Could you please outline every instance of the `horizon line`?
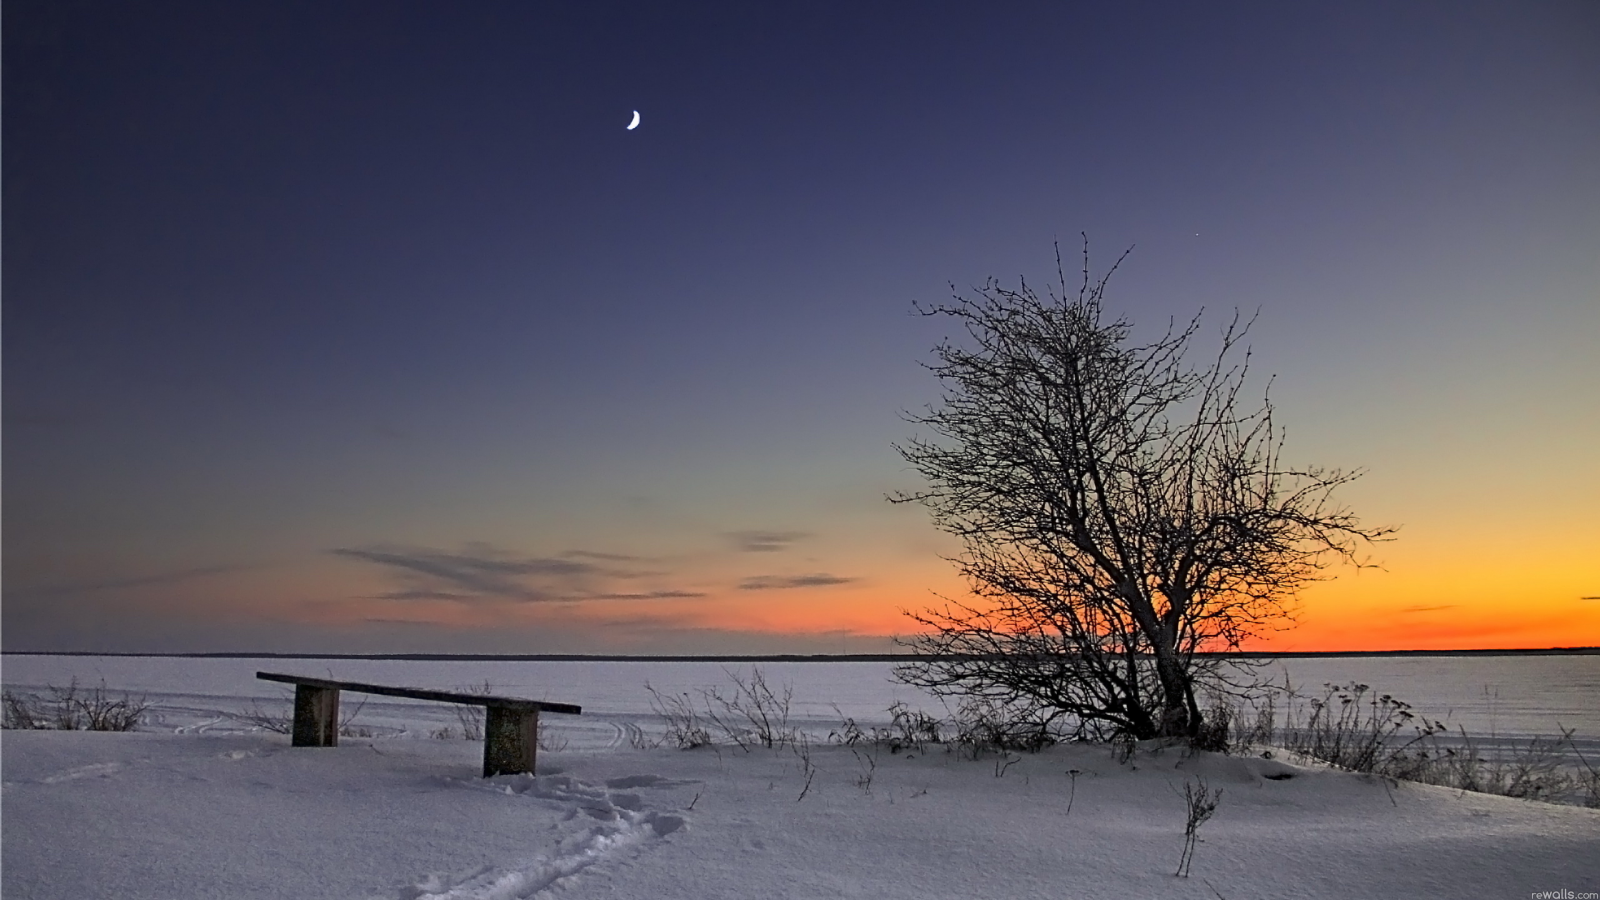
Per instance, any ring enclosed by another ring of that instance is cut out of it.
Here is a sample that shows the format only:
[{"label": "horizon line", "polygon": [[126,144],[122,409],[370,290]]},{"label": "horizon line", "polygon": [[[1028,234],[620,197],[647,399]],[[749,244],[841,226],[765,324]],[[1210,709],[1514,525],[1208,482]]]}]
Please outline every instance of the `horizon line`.
[{"label": "horizon line", "polygon": [[[184,652],[0,650],[0,656],[40,656],[229,659],[320,659],[394,661],[478,661],[711,662],[892,662],[944,658],[948,655],[926,655],[910,653],[780,654],[570,654],[550,653],[528,654],[487,653],[304,653],[265,651],[220,651]],[[1195,654],[1206,657],[1239,658],[1382,657],[1387,656],[1507,656],[1530,655],[1600,655],[1600,646],[1572,647],[1302,651],[1215,651]]]}]

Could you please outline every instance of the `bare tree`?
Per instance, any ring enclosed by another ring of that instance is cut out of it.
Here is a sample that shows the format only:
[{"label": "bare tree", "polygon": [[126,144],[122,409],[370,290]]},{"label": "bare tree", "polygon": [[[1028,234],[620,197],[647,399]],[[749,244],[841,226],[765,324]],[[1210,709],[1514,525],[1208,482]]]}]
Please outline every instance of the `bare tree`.
[{"label": "bare tree", "polygon": [[963,539],[964,551],[952,560],[973,587],[973,599],[911,614],[926,630],[907,641],[918,657],[896,671],[902,680],[942,694],[1000,702],[1041,727],[1068,728],[1079,734],[1200,737],[1206,724],[1196,694],[1219,676],[1209,651],[1237,649],[1246,637],[1286,624],[1297,589],[1320,577],[1329,560],[1356,561],[1356,548],[1394,530],[1365,528],[1331,496],[1360,472],[1286,466],[1281,460],[1282,437],[1265,390],[1258,408],[1241,410],[1250,354],[1241,344],[1250,326],[1236,315],[1223,329],[1217,355],[1198,367],[1185,360],[1200,317],[1146,345],[1134,345],[1127,319],[1104,320],[1102,302],[1111,274],[1091,282],[1086,241],[1082,287],[1069,295],[1057,251],[1059,290],[1003,289],[993,279],[970,296],[918,311],[960,322],[968,340],[941,342],[928,367],[943,383],[942,402],[907,418],[930,433],[895,448],[926,480],[927,489],[889,499],[926,505],[938,527]]}]

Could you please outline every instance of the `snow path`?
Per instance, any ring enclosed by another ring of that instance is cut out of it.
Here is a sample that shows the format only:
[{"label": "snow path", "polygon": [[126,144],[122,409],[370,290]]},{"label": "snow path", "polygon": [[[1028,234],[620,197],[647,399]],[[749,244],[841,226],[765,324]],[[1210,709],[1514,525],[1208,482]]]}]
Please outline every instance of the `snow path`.
[{"label": "snow path", "polygon": [[585,818],[596,822],[560,842],[555,851],[507,868],[489,867],[454,880],[439,873],[399,892],[400,900],[524,900],[566,880],[619,852],[669,835],[685,827],[686,817],[647,810],[639,793],[612,793],[613,788],[650,787],[672,783],[658,776],[632,776],[607,780],[603,788],[563,775],[537,776],[522,775],[492,782],[487,789],[535,799],[563,813],[563,821]]}]

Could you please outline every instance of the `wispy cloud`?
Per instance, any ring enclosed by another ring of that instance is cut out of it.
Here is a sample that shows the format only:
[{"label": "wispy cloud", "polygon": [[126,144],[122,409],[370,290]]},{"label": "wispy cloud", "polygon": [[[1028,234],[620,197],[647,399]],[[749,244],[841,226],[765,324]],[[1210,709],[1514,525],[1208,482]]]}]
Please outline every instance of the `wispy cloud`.
[{"label": "wispy cloud", "polygon": [[375,596],[374,599],[390,600],[427,601],[443,600],[448,601],[466,601],[472,599],[471,595],[434,590],[420,589],[385,592]]},{"label": "wispy cloud", "polygon": [[460,603],[510,602],[523,603],[565,603],[589,600],[637,600],[703,596],[692,592],[669,589],[631,589],[640,579],[658,577],[664,573],[639,571],[616,564],[636,559],[628,555],[579,550],[568,551],[554,557],[518,556],[478,542],[458,551],[389,546],[333,549],[330,554],[377,565],[402,582],[398,589],[380,594],[374,599],[409,601],[443,600]]},{"label": "wispy cloud", "polygon": [[589,595],[581,599],[614,600],[698,598],[707,596],[706,593],[676,590],[662,590],[640,593],[619,593],[597,594]]},{"label": "wispy cloud", "polygon": [[785,550],[794,543],[810,536],[808,532],[792,531],[758,530],[746,530],[727,533],[725,536],[742,552],[776,552]]},{"label": "wispy cloud", "polygon": [[1416,613],[1446,610],[1456,608],[1458,604],[1448,604],[1446,605],[1416,606],[1404,607],[1399,611],[1403,613]]},{"label": "wispy cloud", "polygon": [[[412,577],[419,577],[449,586],[445,592],[533,601],[555,599],[546,589],[524,583],[529,575],[545,580],[575,580],[590,574],[595,566],[573,560],[540,558],[504,558],[486,548],[479,548],[476,552],[456,553],[415,549],[381,549],[335,548],[333,554],[376,564]],[[430,589],[422,588],[403,592],[412,595]]]},{"label": "wispy cloud", "polygon": [[576,549],[565,551],[560,555],[564,558],[585,559],[614,562],[639,561],[641,557],[625,554]]},{"label": "wispy cloud", "polygon": [[817,573],[797,576],[783,576],[767,575],[747,577],[738,584],[738,590],[761,590],[784,589],[829,586],[849,583],[859,579],[851,577],[842,577],[824,573]]}]

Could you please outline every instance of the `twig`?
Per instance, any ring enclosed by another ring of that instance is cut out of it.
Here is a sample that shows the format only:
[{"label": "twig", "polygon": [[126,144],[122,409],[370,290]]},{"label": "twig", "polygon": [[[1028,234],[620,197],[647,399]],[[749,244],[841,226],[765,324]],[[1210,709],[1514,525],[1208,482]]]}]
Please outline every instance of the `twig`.
[{"label": "twig", "polygon": [[1192,782],[1186,782],[1184,793],[1187,809],[1184,846],[1175,876],[1187,878],[1191,867],[1195,848],[1198,841],[1198,830],[1213,814],[1220,800],[1223,790],[1219,788],[1213,794],[1203,778],[1197,778]]}]

